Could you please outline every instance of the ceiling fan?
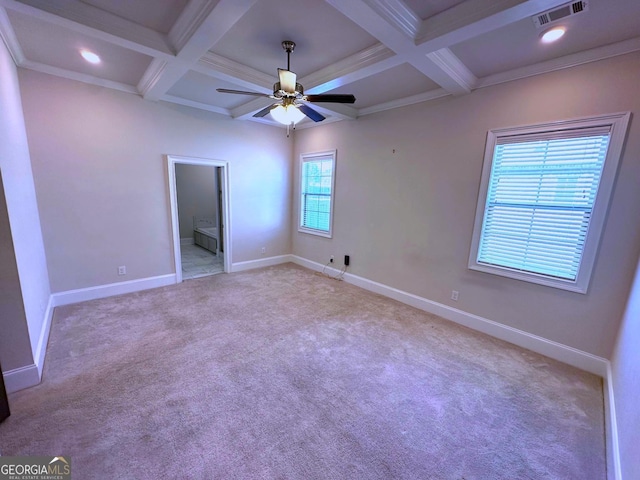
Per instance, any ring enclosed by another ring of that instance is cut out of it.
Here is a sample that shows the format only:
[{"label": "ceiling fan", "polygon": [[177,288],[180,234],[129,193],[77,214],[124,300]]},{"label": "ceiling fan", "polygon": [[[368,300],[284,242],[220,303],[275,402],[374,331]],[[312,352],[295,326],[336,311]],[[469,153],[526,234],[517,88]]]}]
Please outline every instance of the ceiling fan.
[{"label": "ceiling fan", "polygon": [[296,44],[292,41],[287,40],[282,42],[283,49],[287,52],[287,70],[278,68],[279,81],[274,84],[273,94],[264,94],[255,92],[218,88],[217,92],[267,97],[278,101],[254,114],[253,117],[261,118],[270,113],[275,120],[285,125],[295,124],[306,116],[315,122],[322,122],[326,118],[304,102],[317,103],[321,102],[338,103],[354,103],[356,99],[352,94],[327,94],[305,95],[302,84],[296,82],[296,74],[290,70],[290,55]]}]

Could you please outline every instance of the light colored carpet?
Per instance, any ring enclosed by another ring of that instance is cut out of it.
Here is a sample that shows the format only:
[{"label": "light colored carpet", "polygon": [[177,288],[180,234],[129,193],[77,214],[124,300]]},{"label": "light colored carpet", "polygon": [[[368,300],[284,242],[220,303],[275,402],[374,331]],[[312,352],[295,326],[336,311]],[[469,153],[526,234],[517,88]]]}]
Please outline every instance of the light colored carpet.
[{"label": "light colored carpet", "polygon": [[247,272],[207,277],[164,288],[57,308],[55,312],[42,385],[10,395],[12,416],[0,426],[0,450],[5,455],[61,455],[72,458],[73,479],[162,479],[605,479],[602,384],[599,378],[404,305],[289,264]]}]

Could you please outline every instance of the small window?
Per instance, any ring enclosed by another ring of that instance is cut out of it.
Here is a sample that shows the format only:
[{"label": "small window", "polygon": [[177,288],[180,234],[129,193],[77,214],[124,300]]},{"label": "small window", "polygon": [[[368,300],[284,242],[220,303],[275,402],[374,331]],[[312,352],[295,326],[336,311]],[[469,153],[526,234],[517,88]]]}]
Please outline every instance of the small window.
[{"label": "small window", "polygon": [[336,151],[331,151],[301,155],[300,217],[299,224],[299,231],[327,237],[332,237],[333,195],[335,180],[335,169]]},{"label": "small window", "polygon": [[626,113],[557,123],[492,131],[488,133],[484,164],[468,268],[578,292],[586,293],[620,157],[630,115]]}]

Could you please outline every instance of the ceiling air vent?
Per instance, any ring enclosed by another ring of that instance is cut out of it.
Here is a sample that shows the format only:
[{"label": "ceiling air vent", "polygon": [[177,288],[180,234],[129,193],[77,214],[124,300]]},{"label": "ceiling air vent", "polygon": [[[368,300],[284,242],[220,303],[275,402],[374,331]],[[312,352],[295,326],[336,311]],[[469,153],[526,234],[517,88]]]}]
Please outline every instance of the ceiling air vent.
[{"label": "ceiling air vent", "polygon": [[533,21],[537,28],[543,28],[566,17],[584,12],[588,10],[588,1],[584,0],[572,2],[536,15],[532,17]]}]

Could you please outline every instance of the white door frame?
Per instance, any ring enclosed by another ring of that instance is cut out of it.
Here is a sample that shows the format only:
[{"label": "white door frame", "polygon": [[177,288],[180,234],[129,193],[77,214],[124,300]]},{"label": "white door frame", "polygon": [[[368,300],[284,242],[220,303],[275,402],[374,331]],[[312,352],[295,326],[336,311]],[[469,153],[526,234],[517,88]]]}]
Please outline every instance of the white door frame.
[{"label": "white door frame", "polygon": [[209,159],[171,155],[166,155],[171,209],[172,232],[174,252],[174,258],[176,273],[176,283],[182,283],[182,264],[181,259],[177,196],[175,168],[176,164],[182,164],[206,166],[218,167],[222,168],[221,175],[222,181],[220,187],[222,191],[222,213],[224,256],[224,273],[230,272],[231,260],[231,230],[229,196],[229,163],[221,160]]}]

